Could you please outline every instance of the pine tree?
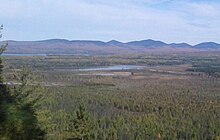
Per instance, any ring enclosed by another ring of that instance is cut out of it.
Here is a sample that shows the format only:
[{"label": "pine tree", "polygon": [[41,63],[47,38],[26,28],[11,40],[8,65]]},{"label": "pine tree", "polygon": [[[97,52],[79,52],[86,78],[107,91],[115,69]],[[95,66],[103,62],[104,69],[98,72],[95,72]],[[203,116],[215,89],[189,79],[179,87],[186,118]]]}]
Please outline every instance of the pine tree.
[{"label": "pine tree", "polygon": [[[9,92],[5,83],[4,84],[3,75],[3,66],[1,56],[0,59],[0,138],[3,137],[3,129],[4,131],[3,123],[5,122],[6,118],[6,114],[5,103],[6,105],[8,100],[9,102]],[[2,45],[0,48],[0,55],[2,54],[5,49],[7,45],[6,43],[6,45]],[[3,29],[1,25],[0,32],[0,38],[2,37],[1,30]]]},{"label": "pine tree", "polygon": [[[29,100],[29,97],[26,95],[30,95],[32,93],[29,91],[35,91],[33,90],[25,90],[28,85],[27,86],[24,82],[19,86],[12,88],[7,85],[8,84],[4,82],[3,77],[3,67],[2,60],[0,57],[0,139],[3,140],[36,140],[43,139],[44,137],[44,131],[42,131],[38,125],[38,121],[36,117],[35,110],[33,106],[36,101],[37,100]],[[0,48],[0,54],[2,54],[5,49],[7,45],[7,44]],[[27,81],[24,79],[27,79],[28,75],[23,74],[22,77],[23,81]],[[19,89],[21,90],[16,90]],[[22,96],[25,95],[27,96]]]},{"label": "pine tree", "polygon": [[80,105],[78,109],[75,113],[75,117],[70,124],[69,130],[71,133],[71,138],[67,138],[69,139],[88,140],[95,140],[95,125],[92,120],[88,111],[84,104],[80,104]]}]

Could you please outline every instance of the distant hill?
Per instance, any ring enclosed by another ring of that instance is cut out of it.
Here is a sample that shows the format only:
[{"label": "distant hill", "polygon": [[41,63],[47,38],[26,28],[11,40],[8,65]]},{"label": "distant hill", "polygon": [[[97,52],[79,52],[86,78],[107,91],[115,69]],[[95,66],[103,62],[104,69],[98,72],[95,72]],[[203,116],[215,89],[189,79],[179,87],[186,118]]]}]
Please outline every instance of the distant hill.
[{"label": "distant hill", "polygon": [[111,46],[118,46],[122,47],[126,45],[125,44],[116,40],[112,40],[106,43]]},{"label": "distant hill", "polygon": [[131,46],[135,46],[148,47],[152,48],[157,47],[155,48],[159,47],[163,47],[168,45],[167,44],[161,41],[157,41],[149,39],[148,40],[136,41],[134,41],[126,43],[124,44]]},{"label": "distant hill", "polygon": [[[54,39],[49,39],[51,40],[31,41],[13,41],[11,40],[7,41],[9,45],[7,49],[6,53],[32,53],[55,54],[87,54],[94,55],[98,54],[99,55],[112,54],[135,53],[146,53],[159,52],[163,53],[170,52],[183,52],[208,51],[220,51],[220,44],[213,42],[206,42],[193,46],[186,43],[172,43],[168,44],[164,42],[160,41],[156,41],[151,39],[138,41],[133,41],[124,43],[116,40],[112,40],[108,42],[99,41],[85,40],[76,40]],[[0,42],[1,45],[5,42]]]},{"label": "distant hill", "polygon": [[194,48],[201,49],[220,49],[220,44],[213,42],[203,42],[205,43],[201,43],[194,46]]},{"label": "distant hill", "polygon": [[186,43],[172,43],[167,45],[175,48],[191,48],[192,46]]}]

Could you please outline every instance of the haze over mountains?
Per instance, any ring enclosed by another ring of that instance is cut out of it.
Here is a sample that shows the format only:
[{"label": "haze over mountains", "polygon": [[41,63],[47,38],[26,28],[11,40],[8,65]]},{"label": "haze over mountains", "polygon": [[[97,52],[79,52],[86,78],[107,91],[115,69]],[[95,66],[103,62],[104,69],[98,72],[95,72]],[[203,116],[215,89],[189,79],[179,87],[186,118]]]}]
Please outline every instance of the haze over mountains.
[{"label": "haze over mountains", "polygon": [[[220,51],[220,44],[213,42],[204,42],[193,46],[189,44],[185,43],[172,43],[168,44],[164,42],[160,41],[156,41],[151,39],[138,41],[133,41],[124,43],[116,40],[112,40],[108,42],[99,41],[85,40],[73,40],[71,41],[63,39],[49,39],[51,40],[33,41],[10,41],[12,40],[7,41],[9,45],[8,46],[7,51],[4,53],[30,53],[59,54],[115,54],[132,53],[136,53],[159,52],[184,52],[207,51]],[[1,45],[3,42],[0,43]]]}]

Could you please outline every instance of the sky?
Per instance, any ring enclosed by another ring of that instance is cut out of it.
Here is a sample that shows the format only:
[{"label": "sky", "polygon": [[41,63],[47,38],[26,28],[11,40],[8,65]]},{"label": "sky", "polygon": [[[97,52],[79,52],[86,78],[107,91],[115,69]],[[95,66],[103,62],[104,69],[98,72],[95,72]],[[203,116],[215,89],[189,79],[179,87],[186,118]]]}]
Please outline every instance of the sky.
[{"label": "sky", "polygon": [[72,40],[102,40],[100,41],[118,40],[124,42],[149,39],[160,40],[169,43],[174,42],[178,43],[182,42],[186,42],[193,45],[202,42],[212,41],[220,43],[220,0],[0,0],[0,24],[4,24],[3,37],[1,40],[23,40],[27,41],[32,40],[43,40],[56,38]]}]

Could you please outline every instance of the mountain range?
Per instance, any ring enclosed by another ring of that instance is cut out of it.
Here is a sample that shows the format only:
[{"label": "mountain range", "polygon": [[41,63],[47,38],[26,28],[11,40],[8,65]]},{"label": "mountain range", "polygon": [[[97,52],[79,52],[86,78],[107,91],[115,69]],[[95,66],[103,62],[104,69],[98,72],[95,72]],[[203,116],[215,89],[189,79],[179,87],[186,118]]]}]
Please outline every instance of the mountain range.
[{"label": "mountain range", "polygon": [[[132,53],[136,53],[169,52],[187,52],[210,51],[220,51],[220,44],[213,42],[205,42],[195,45],[194,46],[186,43],[170,43],[170,44],[160,41],[152,40],[152,39],[137,41],[133,41],[124,43],[116,40],[112,40],[108,42],[99,41],[85,40],[73,40],[71,41],[63,39],[49,39],[51,40],[33,41],[16,41],[8,40],[8,45],[7,49],[5,53],[29,53],[58,54],[115,54]],[[6,42],[5,41],[1,42],[0,43],[0,44],[4,44]]]}]

